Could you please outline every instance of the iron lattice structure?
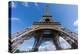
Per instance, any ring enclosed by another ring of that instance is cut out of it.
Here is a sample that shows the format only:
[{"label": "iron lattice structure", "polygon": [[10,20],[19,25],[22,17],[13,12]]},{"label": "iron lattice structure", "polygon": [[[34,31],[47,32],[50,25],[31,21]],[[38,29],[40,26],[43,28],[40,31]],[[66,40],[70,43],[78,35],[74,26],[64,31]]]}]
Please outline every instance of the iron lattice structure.
[{"label": "iron lattice structure", "polygon": [[41,44],[42,43],[46,41],[44,40],[51,40],[52,38],[54,45],[55,43],[56,49],[57,50],[63,49],[59,46],[59,37],[61,37],[65,39],[71,46],[71,49],[77,49],[78,47],[78,40],[77,42],[78,38],[78,34],[75,33],[70,31],[70,30],[67,29],[61,26],[62,25],[58,22],[56,22],[51,18],[53,17],[49,14],[49,10],[48,7],[49,9],[48,4],[45,9],[45,14],[43,15],[41,20],[37,22],[33,22],[32,28],[27,28],[22,31],[18,32],[15,33],[10,35],[10,36],[14,38],[9,39],[9,51],[12,52],[12,53],[16,51],[19,46],[25,41],[23,40],[27,40],[31,38],[32,37],[36,38],[35,39],[34,45],[32,49],[33,50],[29,50],[33,52],[38,51],[38,49]]}]

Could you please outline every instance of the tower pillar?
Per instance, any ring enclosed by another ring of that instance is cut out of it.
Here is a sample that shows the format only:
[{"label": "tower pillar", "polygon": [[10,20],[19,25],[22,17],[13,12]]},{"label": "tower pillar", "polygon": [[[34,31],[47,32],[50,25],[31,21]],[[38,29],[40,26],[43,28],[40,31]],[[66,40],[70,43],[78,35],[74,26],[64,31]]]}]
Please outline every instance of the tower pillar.
[{"label": "tower pillar", "polygon": [[53,38],[52,38],[54,45],[55,43],[56,49],[56,50],[63,49],[60,47],[59,36],[59,32],[55,31],[53,31]]}]

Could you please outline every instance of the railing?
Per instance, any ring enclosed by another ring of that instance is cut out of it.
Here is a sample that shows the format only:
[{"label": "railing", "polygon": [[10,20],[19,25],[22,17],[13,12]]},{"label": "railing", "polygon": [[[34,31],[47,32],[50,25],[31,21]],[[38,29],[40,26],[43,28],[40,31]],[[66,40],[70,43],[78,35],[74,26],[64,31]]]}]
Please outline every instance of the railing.
[{"label": "railing", "polygon": [[64,31],[65,31],[65,33],[69,34],[69,36],[77,40],[78,38],[78,34],[74,32],[72,32],[69,30],[64,28],[60,28]]},{"label": "railing", "polygon": [[27,28],[22,31],[11,34],[12,39],[19,36],[20,35],[33,28]]},{"label": "railing", "polygon": [[62,25],[58,22],[34,22],[33,25],[45,25],[43,24],[48,25],[48,24],[51,25]]}]

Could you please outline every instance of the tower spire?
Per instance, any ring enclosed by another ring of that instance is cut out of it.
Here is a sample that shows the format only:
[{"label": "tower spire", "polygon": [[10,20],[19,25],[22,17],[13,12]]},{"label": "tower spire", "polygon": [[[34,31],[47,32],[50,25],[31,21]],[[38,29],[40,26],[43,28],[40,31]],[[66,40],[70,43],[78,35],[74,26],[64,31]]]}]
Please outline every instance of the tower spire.
[{"label": "tower spire", "polygon": [[49,12],[49,4],[47,4],[45,8],[45,15],[49,16],[47,15],[51,14]]},{"label": "tower spire", "polygon": [[49,5],[50,4],[46,4],[46,6],[44,8],[44,14],[40,20],[40,22],[54,22],[56,21],[52,19],[52,15],[50,14]]},{"label": "tower spire", "polygon": [[49,4],[46,4],[44,11],[44,13],[43,17],[41,21],[46,22],[53,22],[52,17],[50,14],[49,8]]}]

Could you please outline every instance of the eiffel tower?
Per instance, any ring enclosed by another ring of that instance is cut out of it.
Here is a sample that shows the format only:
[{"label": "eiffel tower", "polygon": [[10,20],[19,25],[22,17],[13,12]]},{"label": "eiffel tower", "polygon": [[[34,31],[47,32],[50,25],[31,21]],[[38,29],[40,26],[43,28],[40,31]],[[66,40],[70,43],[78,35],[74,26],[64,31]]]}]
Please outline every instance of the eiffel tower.
[{"label": "eiffel tower", "polygon": [[61,37],[67,41],[71,46],[70,50],[71,49],[77,49],[78,47],[78,34],[75,33],[70,31],[70,30],[67,29],[63,27],[60,23],[53,20],[52,18],[53,18],[50,14],[49,9],[49,5],[46,5],[45,9],[44,14],[40,20],[36,22],[33,22],[32,27],[33,28],[27,28],[22,31],[18,32],[15,33],[10,35],[11,37],[14,36],[16,37],[14,37],[9,39],[9,52],[10,52],[14,53],[17,49],[24,41],[25,40],[29,40],[32,36],[36,39],[35,40],[32,50],[29,51],[34,52],[38,51],[38,49],[42,42],[43,43],[46,41],[52,40],[56,47],[56,50],[59,50],[64,49],[60,47],[59,37]]}]

